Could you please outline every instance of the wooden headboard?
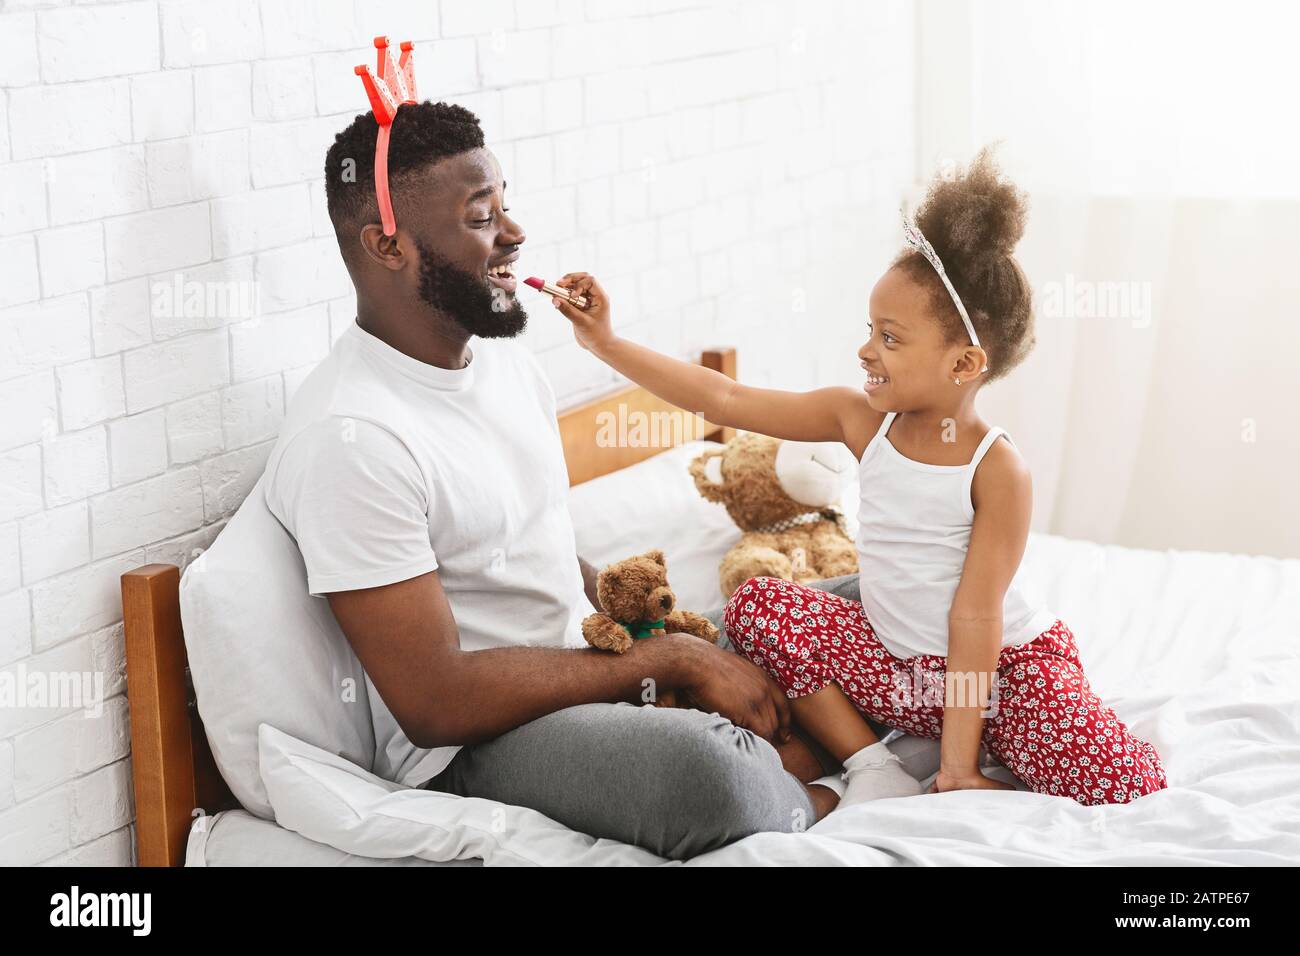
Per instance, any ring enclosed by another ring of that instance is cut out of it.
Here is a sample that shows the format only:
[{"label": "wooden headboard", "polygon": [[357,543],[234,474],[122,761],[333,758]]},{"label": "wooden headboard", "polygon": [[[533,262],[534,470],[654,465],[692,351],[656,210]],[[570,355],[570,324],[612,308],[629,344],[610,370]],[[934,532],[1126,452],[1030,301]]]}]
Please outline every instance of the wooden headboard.
[{"label": "wooden headboard", "polygon": [[[202,725],[188,671],[179,606],[180,568],[169,564],[150,564],[129,571],[121,577],[138,857],[140,866],[183,866],[191,821],[199,812],[210,814],[238,806],[217,768]],[[635,464],[685,440],[702,439],[726,441],[732,430],[709,424],[636,386],[628,386],[558,414],[558,424],[572,486]],[[700,364],[736,378],[735,349],[703,351]],[[652,430],[648,440],[609,440],[611,427],[620,438],[648,423]]]}]

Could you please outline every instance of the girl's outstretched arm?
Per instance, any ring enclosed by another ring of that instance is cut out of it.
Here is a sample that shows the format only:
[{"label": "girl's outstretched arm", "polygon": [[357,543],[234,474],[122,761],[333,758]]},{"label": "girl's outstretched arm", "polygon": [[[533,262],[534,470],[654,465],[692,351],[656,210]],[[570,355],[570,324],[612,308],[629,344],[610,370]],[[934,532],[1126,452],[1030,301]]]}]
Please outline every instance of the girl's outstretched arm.
[{"label": "girl's outstretched arm", "polygon": [[842,441],[859,456],[861,435],[879,424],[880,414],[871,409],[864,394],[848,387],[831,387],[801,393],[744,386],[716,371],[670,357],[618,337],[612,328],[610,302],[604,290],[590,274],[580,272],[567,274],[555,284],[588,298],[589,306],[583,311],[558,298],[552,302],[571,321],[577,342],[614,369],[661,398],[688,411],[699,412],[711,423],[797,441]]}]

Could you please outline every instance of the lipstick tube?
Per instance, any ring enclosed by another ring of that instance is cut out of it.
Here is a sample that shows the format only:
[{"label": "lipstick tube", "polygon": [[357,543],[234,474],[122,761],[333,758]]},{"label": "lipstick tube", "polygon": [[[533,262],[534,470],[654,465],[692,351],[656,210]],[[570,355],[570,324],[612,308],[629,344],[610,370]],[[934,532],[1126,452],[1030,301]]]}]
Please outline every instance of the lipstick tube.
[{"label": "lipstick tube", "polygon": [[585,310],[589,304],[587,297],[580,295],[576,296],[572,295],[566,290],[536,277],[529,277],[524,280],[525,284],[539,291],[568,302],[579,309]]}]

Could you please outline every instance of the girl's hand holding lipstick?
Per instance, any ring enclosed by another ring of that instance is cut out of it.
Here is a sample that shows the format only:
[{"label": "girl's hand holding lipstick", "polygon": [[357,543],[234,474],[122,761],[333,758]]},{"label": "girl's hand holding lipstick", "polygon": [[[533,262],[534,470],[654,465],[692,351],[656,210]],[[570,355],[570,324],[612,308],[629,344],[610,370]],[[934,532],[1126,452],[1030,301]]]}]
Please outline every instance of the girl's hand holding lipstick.
[{"label": "girl's hand holding lipstick", "polygon": [[[764,424],[771,429],[770,414],[766,408],[759,408],[738,417],[729,414],[736,405],[744,412],[743,389],[728,376],[703,366],[665,355],[616,334],[612,324],[609,296],[593,276],[584,272],[572,272],[552,284],[561,294],[552,296],[554,304],[571,323],[577,343],[613,369],[678,408],[703,413],[709,421],[729,426],[735,417],[739,426],[751,431]],[[789,416],[807,428],[808,410],[802,408]],[[566,299],[579,296],[587,301],[584,309]],[[742,392],[740,403],[734,402],[738,391]]]},{"label": "girl's hand holding lipstick", "polygon": [[615,340],[611,319],[611,310],[608,296],[600,285],[590,274],[583,272],[568,273],[554,284],[575,296],[582,295],[589,301],[586,309],[580,309],[558,297],[551,300],[572,324],[576,340],[580,346],[594,353],[598,353]]}]

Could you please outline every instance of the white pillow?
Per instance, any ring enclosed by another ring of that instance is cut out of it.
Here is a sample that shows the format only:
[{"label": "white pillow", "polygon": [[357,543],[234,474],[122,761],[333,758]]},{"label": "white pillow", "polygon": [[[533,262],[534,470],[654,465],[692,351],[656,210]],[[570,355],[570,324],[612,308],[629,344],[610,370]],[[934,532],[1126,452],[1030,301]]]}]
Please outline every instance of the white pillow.
[{"label": "white pillow", "polygon": [[[375,764],[376,740],[365,673],[324,600],[307,594],[306,571],[294,540],[265,506],[261,479],[210,549],[189,566],[180,585],[181,609],[189,664],[207,737],[221,774],[246,810],[269,820],[273,812],[258,771],[257,725],[265,721],[368,769]],[[344,701],[346,687],[354,690],[354,699]]]},{"label": "white pillow", "polygon": [[635,465],[570,488],[569,503],[579,555],[599,569],[612,562],[658,547],[665,553],[669,581],[678,599],[678,607],[703,614],[721,607],[724,602],[719,589],[718,568],[726,551],[738,541],[740,533],[723,507],[705,500],[697,491],[687,468],[691,460],[707,449],[721,447],[715,442],[693,441],[661,453]]},{"label": "white pillow", "polygon": [[[742,535],[723,506],[703,499],[687,469],[692,460],[707,449],[721,447],[717,442],[695,441],[670,449],[640,463],[571,488],[569,502],[579,554],[598,569],[614,561],[657,547],[665,552],[669,580],[681,608],[703,614],[722,608],[725,602],[720,590],[718,573],[723,557]],[[841,504],[851,534],[855,533],[859,491],[856,480],[847,485]]]},{"label": "white pillow", "polygon": [[365,771],[354,763],[264,724],[260,729],[260,770],[278,824],[307,838],[359,856],[394,859],[412,857],[441,862],[482,857],[487,865],[641,865],[665,862],[662,858],[635,846],[589,836],[570,829],[534,810],[431,790],[404,788]]}]

